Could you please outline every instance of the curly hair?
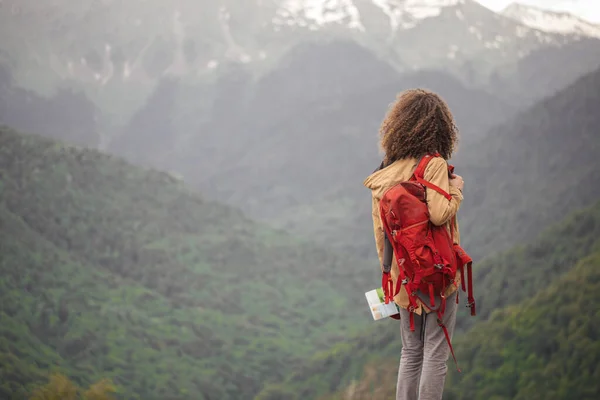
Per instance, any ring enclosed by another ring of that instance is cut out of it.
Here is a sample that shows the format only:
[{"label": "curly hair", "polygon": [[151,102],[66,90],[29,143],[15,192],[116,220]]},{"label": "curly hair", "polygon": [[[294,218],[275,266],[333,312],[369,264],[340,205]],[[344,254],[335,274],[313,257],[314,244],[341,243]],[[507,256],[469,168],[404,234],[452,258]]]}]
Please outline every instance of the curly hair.
[{"label": "curly hair", "polygon": [[439,153],[444,159],[448,160],[455,149],[458,141],[458,131],[453,116],[446,103],[439,95],[424,89],[411,89],[400,93],[395,101],[391,106],[380,128],[380,145],[385,155],[384,164],[390,164],[398,160],[411,157],[418,158],[426,154]]}]

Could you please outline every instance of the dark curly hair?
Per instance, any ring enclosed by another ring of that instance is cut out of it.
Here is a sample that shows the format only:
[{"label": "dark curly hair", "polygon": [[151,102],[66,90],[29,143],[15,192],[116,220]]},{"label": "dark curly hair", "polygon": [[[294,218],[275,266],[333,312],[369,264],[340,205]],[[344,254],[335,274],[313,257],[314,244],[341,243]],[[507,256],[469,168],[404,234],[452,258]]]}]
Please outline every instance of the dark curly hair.
[{"label": "dark curly hair", "polygon": [[453,116],[446,103],[439,95],[424,89],[411,89],[400,93],[395,101],[391,106],[380,128],[380,145],[385,155],[384,163],[389,164],[403,158],[419,158],[425,154],[438,153],[447,160],[451,157],[458,141],[458,131]]}]

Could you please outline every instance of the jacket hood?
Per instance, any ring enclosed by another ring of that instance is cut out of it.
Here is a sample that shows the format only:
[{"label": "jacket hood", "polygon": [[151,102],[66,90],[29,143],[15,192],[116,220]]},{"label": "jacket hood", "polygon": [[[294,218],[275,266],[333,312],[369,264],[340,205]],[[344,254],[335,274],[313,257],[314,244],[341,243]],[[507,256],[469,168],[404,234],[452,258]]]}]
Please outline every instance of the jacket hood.
[{"label": "jacket hood", "polygon": [[382,169],[375,171],[364,180],[363,185],[374,192],[377,196],[390,187],[398,183],[409,179],[417,163],[417,159],[401,159]]}]

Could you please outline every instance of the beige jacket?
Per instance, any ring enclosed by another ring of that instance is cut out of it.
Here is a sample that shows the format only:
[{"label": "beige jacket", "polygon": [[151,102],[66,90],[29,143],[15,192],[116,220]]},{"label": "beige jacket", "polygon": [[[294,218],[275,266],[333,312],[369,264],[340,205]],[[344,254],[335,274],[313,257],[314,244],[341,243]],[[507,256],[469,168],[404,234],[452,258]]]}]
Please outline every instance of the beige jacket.
[{"label": "beige jacket", "polygon": [[[453,199],[449,200],[434,190],[427,188],[426,197],[432,223],[438,226],[446,225],[449,230],[452,219],[456,214],[463,199],[460,189],[449,186],[447,163],[441,156],[431,159],[424,173],[424,179],[436,185],[451,195]],[[386,190],[400,182],[409,180],[418,163],[417,159],[411,158],[399,160],[384,168],[373,173],[364,181],[364,185],[372,191],[372,212],[375,240],[380,263],[382,266],[384,243],[384,234],[379,211],[379,202]],[[393,300],[401,307],[408,308],[409,304],[408,294],[403,287]],[[461,282],[460,272],[458,272],[455,284],[450,284],[446,290],[447,296],[453,293]],[[394,256],[392,264],[391,276],[395,285],[399,273],[396,261]],[[457,221],[454,227],[454,243],[460,243],[460,234]],[[415,313],[421,314],[422,303],[418,300],[419,306]],[[426,313],[429,309],[425,305]]]}]

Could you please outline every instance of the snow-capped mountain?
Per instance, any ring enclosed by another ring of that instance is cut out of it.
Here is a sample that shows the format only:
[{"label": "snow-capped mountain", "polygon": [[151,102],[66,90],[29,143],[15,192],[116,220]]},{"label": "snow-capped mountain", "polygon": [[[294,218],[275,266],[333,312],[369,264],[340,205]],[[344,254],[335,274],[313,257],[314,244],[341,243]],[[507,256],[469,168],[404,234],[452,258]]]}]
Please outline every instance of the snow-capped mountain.
[{"label": "snow-capped mountain", "polygon": [[486,8],[474,0],[181,0],[168,2],[164,0],[79,0],[75,9],[71,0],[47,0],[43,2],[3,0],[0,12],[0,55],[0,61],[11,66],[13,77],[21,84],[33,89],[48,92],[65,81],[82,83],[110,107],[123,108],[114,101],[115,96],[130,104],[142,100],[162,76],[171,75],[193,80],[213,80],[233,62],[258,75],[277,67],[282,56],[298,45],[309,42],[326,42],[332,40],[347,40],[359,43],[402,72],[423,69],[442,69],[464,75],[465,65],[483,76],[497,65],[511,65],[533,51],[548,47],[559,47],[580,40],[582,34],[548,32]]},{"label": "snow-capped mountain", "polygon": [[[349,0],[281,0],[276,16],[273,20],[274,25],[281,25],[307,27],[313,31],[331,23],[343,24],[349,28],[364,32],[366,30],[361,20],[360,2]],[[455,6],[466,2],[468,0],[369,0],[372,4],[381,10],[389,19],[388,23],[392,31],[400,29],[410,29],[424,19],[439,16],[443,8]]]},{"label": "snow-capped mountain", "polygon": [[545,10],[535,7],[517,3],[513,3],[504,9],[501,14],[532,28],[547,32],[566,34],[572,34],[600,38],[600,24],[594,24],[577,17],[570,13]]}]

